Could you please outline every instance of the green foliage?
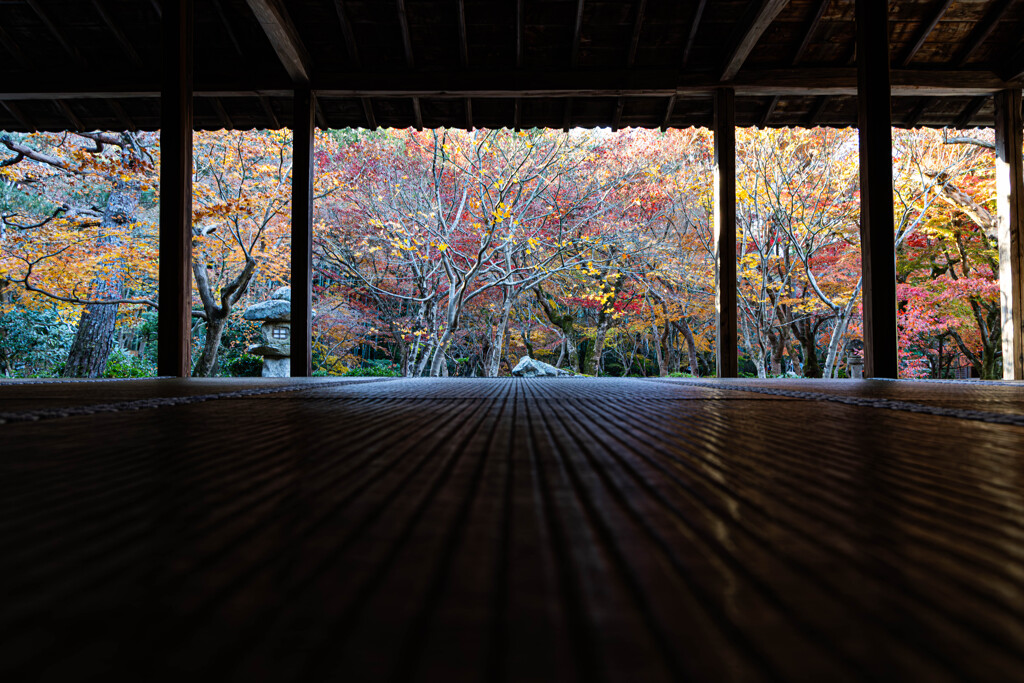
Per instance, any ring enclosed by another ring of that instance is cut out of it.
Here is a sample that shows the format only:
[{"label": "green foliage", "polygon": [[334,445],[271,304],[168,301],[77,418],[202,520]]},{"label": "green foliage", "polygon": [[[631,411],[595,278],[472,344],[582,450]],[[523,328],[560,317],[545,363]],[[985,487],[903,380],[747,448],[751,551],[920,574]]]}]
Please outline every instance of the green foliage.
[{"label": "green foliage", "polygon": [[262,377],[263,357],[243,352],[240,354],[224,361],[223,366],[229,375],[235,377]]},{"label": "green foliage", "polygon": [[400,377],[397,366],[386,360],[381,361],[367,361],[363,367],[350,369],[344,376],[347,377]]},{"label": "green foliage", "polygon": [[124,378],[151,377],[156,375],[156,368],[143,356],[133,354],[119,347],[115,347],[108,358],[106,368],[103,374],[104,378]]},{"label": "green foliage", "polygon": [[75,334],[75,326],[64,321],[55,307],[50,307],[39,310],[18,307],[0,316],[0,374],[18,377],[51,376],[55,375],[66,358]]},{"label": "green foliage", "polygon": [[690,373],[684,372],[672,372],[667,375],[668,377],[679,378],[691,378],[694,376]]}]

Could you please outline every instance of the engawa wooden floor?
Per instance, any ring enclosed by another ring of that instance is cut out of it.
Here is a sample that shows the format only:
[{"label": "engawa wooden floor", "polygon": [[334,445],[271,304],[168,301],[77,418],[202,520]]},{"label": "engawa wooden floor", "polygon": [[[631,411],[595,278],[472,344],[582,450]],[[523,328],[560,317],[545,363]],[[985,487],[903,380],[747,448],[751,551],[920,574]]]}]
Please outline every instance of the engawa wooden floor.
[{"label": "engawa wooden floor", "polygon": [[1024,680],[1024,385],[793,381],[556,380],[148,381],[0,385],[0,681],[156,680],[441,681],[880,680]]}]

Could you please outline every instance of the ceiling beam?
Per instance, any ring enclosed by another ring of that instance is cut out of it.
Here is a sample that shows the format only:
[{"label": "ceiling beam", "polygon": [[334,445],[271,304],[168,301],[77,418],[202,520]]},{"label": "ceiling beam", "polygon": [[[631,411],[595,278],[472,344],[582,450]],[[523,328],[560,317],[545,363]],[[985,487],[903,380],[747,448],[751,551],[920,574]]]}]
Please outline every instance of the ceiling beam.
[{"label": "ceiling beam", "polygon": [[412,102],[414,125],[417,130],[421,130],[424,128],[420,102],[418,97],[411,97]]},{"label": "ceiling beam", "polygon": [[370,98],[365,97],[360,99],[367,125],[368,130],[374,130],[379,127],[376,119]]},{"label": "ceiling beam", "polygon": [[470,131],[474,130],[473,116],[472,105],[472,98],[466,98],[464,102],[465,108],[466,129]]},{"label": "ceiling beam", "polygon": [[828,97],[822,96],[817,98],[809,113],[805,123],[806,127],[812,128],[818,125],[819,120],[828,102]]},{"label": "ceiling beam", "polygon": [[44,11],[36,0],[25,0],[26,4],[32,9],[48,30],[67,53],[70,57],[79,62],[84,62],[80,52],[72,45]]},{"label": "ceiling beam", "polygon": [[334,4],[349,57],[354,66],[358,67],[361,63],[359,58],[358,49],[351,22],[344,4],[344,0],[334,0]]},{"label": "ceiling beam", "polygon": [[951,4],[953,0],[939,0],[932,15],[930,20],[922,25],[914,42],[907,51],[900,62],[901,66],[905,67],[909,65],[917,53],[926,41],[928,37],[937,25]]},{"label": "ceiling beam", "polygon": [[571,61],[571,66],[575,67],[578,65],[582,31],[584,7],[584,0],[578,0],[577,5],[575,24],[573,38]]},{"label": "ceiling beam", "polygon": [[634,67],[646,14],[647,0],[639,0],[635,17],[634,24],[627,56],[627,67]]},{"label": "ceiling beam", "polygon": [[1008,65],[1005,70],[1003,75],[1006,80],[1018,80],[1024,77],[1024,44],[1014,51],[1006,61]]},{"label": "ceiling beam", "polygon": [[759,128],[763,128],[767,127],[768,123],[776,108],[780,99],[780,96],[773,96],[768,106],[762,115],[758,125]]},{"label": "ceiling beam", "polygon": [[958,118],[955,123],[955,127],[960,128],[966,128],[970,126],[970,122],[977,114],[988,100],[988,96],[979,96],[972,99],[964,109]]},{"label": "ceiling beam", "polygon": [[667,129],[674,110],[676,99],[676,95],[672,94],[669,98],[667,103],[666,110],[661,127],[661,131]]},{"label": "ceiling beam", "polygon": [[241,56],[245,54],[243,51],[231,24],[226,15],[221,0],[212,0],[213,6],[218,15],[222,26],[227,34],[229,39],[234,47],[237,55]]},{"label": "ceiling beam", "polygon": [[[675,70],[605,70],[479,71],[459,73],[408,70],[379,72],[351,72],[321,75],[310,85],[323,97],[427,97],[444,99],[479,98],[602,97],[663,97],[692,94],[712,94],[722,86],[712,74],[682,73]],[[100,81],[95,74],[68,72],[57,83],[43,78],[21,79],[14,77],[0,80],[0,100],[97,99],[116,98],[127,99],[160,97],[156,81]],[[856,68],[814,68],[743,70],[730,85],[739,96],[856,95]],[[891,76],[894,96],[963,96],[986,95],[1014,86],[988,70],[956,70],[894,69]],[[196,97],[290,97],[291,86],[283,82],[276,87],[260,88],[256,80],[229,84],[198,80],[194,90]]]},{"label": "ceiling beam", "polygon": [[23,128],[31,128],[26,117],[24,115],[20,108],[12,102],[6,102],[0,101],[0,103]]},{"label": "ceiling beam", "polygon": [[958,53],[954,62],[958,66],[963,66],[983,44],[995,29],[1002,17],[1015,0],[996,0],[989,9],[982,21],[978,22],[968,37],[964,45]]},{"label": "ceiling beam", "polygon": [[468,42],[465,12],[465,0],[458,0],[458,16],[459,34],[460,62],[463,67],[467,67],[469,62],[468,57]]},{"label": "ceiling beam", "polygon": [[134,131],[138,129],[134,122],[127,114],[123,107],[117,100],[112,99],[107,101],[107,104],[118,120],[121,126],[123,131]]},{"label": "ceiling beam", "polygon": [[931,97],[921,97],[909,115],[905,122],[906,128],[915,128],[918,124],[933,100]]},{"label": "ceiling beam", "polygon": [[802,60],[820,23],[823,16],[831,1],[832,0],[820,0],[815,12],[808,24],[803,33],[803,38],[790,63],[794,66]]},{"label": "ceiling beam", "polygon": [[233,130],[235,127],[233,122],[223,105],[220,98],[211,98],[211,103],[219,121],[225,130]]},{"label": "ceiling beam", "polygon": [[308,53],[302,43],[297,30],[289,17],[282,0],[246,0],[249,6],[267,37],[286,71],[293,82],[297,84],[309,84],[311,71]]},{"label": "ceiling beam", "polygon": [[686,68],[702,17],[707,4],[707,0],[698,0],[694,5],[694,11],[680,63],[682,69]]},{"label": "ceiling beam", "polygon": [[414,68],[413,50],[412,52],[411,38],[407,16],[405,0],[396,0],[397,8],[397,12],[406,64],[410,68]]},{"label": "ceiling beam", "polygon": [[117,26],[113,19],[103,6],[99,0],[92,0],[91,4],[99,16],[110,32],[121,46],[123,50],[133,64],[137,67],[143,67],[143,62],[134,47],[123,32]]},{"label": "ceiling beam", "polygon": [[273,129],[277,130],[283,128],[278,118],[272,108],[268,99],[263,96],[259,96],[258,99],[266,117],[271,123]]},{"label": "ceiling beam", "polygon": [[762,35],[775,18],[787,4],[789,0],[761,0],[756,6],[756,11],[746,16],[742,25],[742,31],[728,55],[720,74],[720,80],[724,82],[733,80]]},{"label": "ceiling beam", "polygon": [[59,100],[54,103],[63,116],[71,125],[69,130],[78,131],[85,131],[86,127],[73,111],[71,109],[65,100]]},{"label": "ceiling beam", "polygon": [[524,14],[524,0],[516,0],[516,68],[522,68],[524,56],[524,25],[525,21]]}]

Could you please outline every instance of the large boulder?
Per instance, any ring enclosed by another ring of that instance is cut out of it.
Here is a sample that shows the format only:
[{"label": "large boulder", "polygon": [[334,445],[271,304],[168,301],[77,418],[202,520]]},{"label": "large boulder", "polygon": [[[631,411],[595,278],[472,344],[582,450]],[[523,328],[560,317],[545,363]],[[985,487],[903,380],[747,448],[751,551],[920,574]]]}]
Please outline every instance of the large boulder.
[{"label": "large boulder", "polygon": [[243,318],[247,320],[290,321],[290,300],[278,299],[272,299],[257,303],[247,308],[243,314]]},{"label": "large boulder", "polygon": [[512,371],[512,376],[532,378],[533,377],[547,377],[570,376],[572,373],[544,362],[533,359],[528,356],[523,356]]},{"label": "large boulder", "polygon": [[275,300],[281,300],[290,301],[291,293],[290,286],[282,286],[274,291],[270,296],[270,299]]},{"label": "large boulder", "polygon": [[262,372],[262,377],[290,377],[290,358],[284,357],[265,357]]}]

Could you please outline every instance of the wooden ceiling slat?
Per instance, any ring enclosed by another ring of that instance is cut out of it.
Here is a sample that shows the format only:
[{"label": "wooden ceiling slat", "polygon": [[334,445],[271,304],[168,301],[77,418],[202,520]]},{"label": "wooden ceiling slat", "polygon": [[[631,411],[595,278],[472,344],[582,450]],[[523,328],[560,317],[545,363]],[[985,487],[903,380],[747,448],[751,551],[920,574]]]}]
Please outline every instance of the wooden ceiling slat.
[{"label": "wooden ceiling slat", "polygon": [[242,56],[244,52],[240,44],[236,33],[232,27],[231,23],[225,13],[221,0],[212,0],[212,4],[229,39],[232,45],[235,49],[237,55]]},{"label": "wooden ceiling slat", "polygon": [[707,5],[707,0],[698,0],[694,5],[694,10],[680,62],[681,68],[685,69],[688,65],[689,60],[691,53],[697,34],[700,23]]},{"label": "wooden ceiling slat", "polygon": [[936,26],[952,4],[953,0],[939,0],[931,17],[931,19],[922,25],[919,30],[915,40],[904,55],[900,63],[904,67],[908,66],[917,54]]},{"label": "wooden ceiling slat", "polygon": [[70,43],[63,33],[53,22],[36,0],[25,0],[26,4],[30,7],[46,27],[49,32],[57,41],[71,58],[77,62],[85,64],[85,60],[79,50]]},{"label": "wooden ceiling slat", "polygon": [[462,66],[467,67],[469,63],[468,50],[468,43],[465,10],[465,0],[458,0],[458,12],[460,60]]},{"label": "wooden ceiling slat", "polygon": [[814,14],[809,22],[803,32],[803,38],[791,61],[791,65],[795,66],[802,60],[823,17],[830,4],[831,0],[819,0],[817,8]]},{"label": "wooden ceiling slat", "polygon": [[350,60],[354,67],[358,67],[360,63],[359,53],[351,23],[345,5],[344,0],[334,0],[334,4],[340,25],[344,41]]},{"label": "wooden ceiling slat", "polygon": [[129,116],[121,104],[115,99],[108,99],[107,103],[109,107],[114,114],[120,125],[122,130],[127,131],[135,131],[137,128],[135,124]]},{"label": "wooden ceiling slat", "polygon": [[1015,0],[994,0],[982,21],[978,23],[972,31],[963,47],[954,60],[957,66],[962,66],[968,62],[973,55],[989,37],[1003,16]]},{"label": "wooden ceiling slat", "polygon": [[785,7],[789,0],[755,0],[757,9],[753,14],[749,15],[738,39],[729,53],[720,74],[720,81],[730,81],[737,75],[750,53],[764,32],[779,13]]},{"label": "wooden ceiling slat", "polygon": [[964,109],[955,123],[955,127],[960,128],[966,128],[970,126],[970,123],[985,104],[988,99],[986,96],[979,96],[972,99]]},{"label": "wooden ceiling slat", "polygon": [[257,98],[267,120],[270,122],[272,129],[281,129],[282,127],[278,118],[273,110],[269,101],[266,97],[261,96]]},{"label": "wooden ceiling slat", "polygon": [[248,4],[285,69],[295,83],[308,83],[310,79],[310,58],[300,39],[299,34],[281,0],[246,0]]}]

